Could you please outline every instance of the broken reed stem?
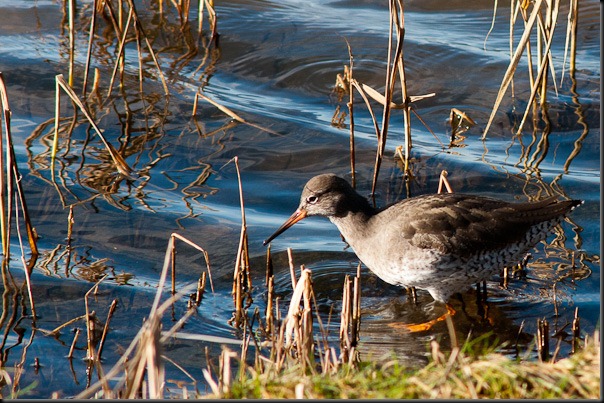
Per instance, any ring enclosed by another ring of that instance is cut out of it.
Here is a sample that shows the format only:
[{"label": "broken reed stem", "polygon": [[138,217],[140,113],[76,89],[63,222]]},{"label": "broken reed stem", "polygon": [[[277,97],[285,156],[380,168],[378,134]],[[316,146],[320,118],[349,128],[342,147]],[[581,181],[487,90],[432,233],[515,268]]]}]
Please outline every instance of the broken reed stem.
[{"label": "broken reed stem", "polygon": [[340,333],[341,362],[354,363],[357,358],[355,352],[359,340],[360,332],[360,320],[361,316],[360,303],[360,275],[361,265],[359,264],[357,268],[357,273],[352,282],[349,275],[346,276],[344,281],[342,302]]},{"label": "broken reed stem", "polygon": [[[36,312],[30,275],[39,255],[37,244],[37,236],[31,222],[24,193],[22,188],[21,175],[19,171],[13,145],[11,130],[11,112],[7,90],[2,72],[0,72],[0,102],[2,109],[1,119],[3,123],[0,133],[5,135],[0,137],[0,228],[2,241],[3,271],[7,268],[10,258],[10,240],[13,212],[13,200],[14,204],[15,227],[21,250],[21,260],[25,274],[33,326],[36,322]],[[26,230],[31,255],[29,261],[26,261],[19,221],[19,212],[21,212]]]},{"label": "broken reed stem", "polygon": [[578,0],[570,0],[570,6],[569,8],[566,37],[565,43],[564,58],[562,69],[562,73],[560,83],[562,85],[564,77],[564,68],[565,68],[568,51],[569,43],[570,41],[570,56],[569,75],[573,78],[575,69],[576,49],[577,30],[578,8]]},{"label": "broken reed stem", "polygon": [[[12,189],[8,188],[7,182],[10,175],[5,176],[5,172],[10,173],[10,169],[7,165],[5,171],[0,171],[0,225],[2,233],[2,252],[5,260],[8,260],[10,245],[10,229],[9,225],[11,216],[8,212],[10,204],[7,204],[7,200],[8,194],[12,193]],[[9,138],[10,128],[11,111],[8,100],[8,95],[2,72],[0,72],[0,98],[2,105],[2,114],[3,128],[7,139]],[[5,156],[3,139],[0,139],[0,169],[5,169]]]},{"label": "broken reed stem", "polygon": [[361,286],[360,282],[361,278],[361,264],[359,263],[357,267],[357,273],[354,279],[353,296],[352,326],[351,331],[352,347],[354,348],[358,343],[360,336],[361,312]]},{"label": "broken reed stem", "polygon": [[447,170],[442,170],[439,179],[439,184],[437,193],[440,194],[442,191],[443,186],[446,188],[448,193],[453,193],[453,190],[447,178],[448,174]]},{"label": "broken reed stem", "polygon": [[407,83],[405,69],[403,49],[402,45],[404,41],[405,28],[404,25],[404,8],[402,0],[397,0],[398,6],[398,12],[395,13],[397,30],[397,39],[400,43],[400,51],[397,45],[398,56],[395,60],[398,71],[398,75],[400,80],[403,110],[405,137],[405,163],[404,172],[407,178],[410,176],[409,167],[410,151],[412,146],[411,137],[410,105],[411,99],[407,90]]},{"label": "broken reed stem", "polygon": [[32,320],[32,325],[35,326],[36,324],[36,318],[37,318],[34,299],[33,297],[31,277],[31,270],[28,266],[23,255],[22,254],[21,259],[23,266],[26,279],[26,283],[30,305]]},{"label": "broken reed stem", "polygon": [[[116,29],[118,36],[123,35],[118,45],[118,51],[116,57],[116,63],[114,66],[110,80],[106,97],[108,100],[111,95],[113,88],[116,75],[119,69],[122,73],[124,64],[125,57],[124,52],[126,40],[127,32],[128,28],[133,17],[133,11],[131,8],[129,11],[128,18],[125,29]],[[111,7],[108,3],[107,6],[111,11]],[[120,16],[121,14],[121,6],[120,8]]]},{"label": "broken reed stem", "polygon": [[296,289],[297,282],[295,274],[295,270],[292,252],[292,249],[288,247],[287,250],[290,273],[292,285],[292,289]]},{"label": "broken reed stem", "polygon": [[272,330],[274,329],[274,320],[275,320],[273,312],[273,301],[275,293],[274,290],[274,273],[271,252],[271,244],[269,244],[267,248],[266,271],[266,275],[265,282],[267,289],[267,304],[265,312],[265,329],[267,334],[272,334]]},{"label": "broken reed stem", "polygon": [[176,288],[175,284],[176,280],[176,265],[175,261],[176,257],[176,241],[177,239],[185,243],[201,252],[204,258],[209,279],[212,293],[214,293],[213,281],[212,281],[210,261],[207,251],[195,243],[176,233],[172,233],[170,236],[169,243],[166,252],[164,264],[165,265],[164,269],[171,268],[171,289],[172,295],[176,295]]},{"label": "broken reed stem", "polygon": [[385,98],[383,111],[381,128],[377,140],[378,140],[374,169],[371,194],[375,194],[378,176],[381,163],[385,149],[388,130],[390,117],[392,95],[394,90],[394,86],[396,70],[396,61],[400,54],[402,47],[402,42],[399,36],[399,40],[396,45],[393,58],[393,28],[396,19],[395,14],[396,14],[394,0],[389,0],[389,37],[386,68],[386,77],[384,98]]},{"label": "broken reed stem", "polygon": [[96,294],[98,285],[108,277],[108,274],[105,274],[101,279],[96,282],[94,286],[89,289],[89,291],[85,295],[84,303],[85,302],[86,327],[87,331],[87,352],[86,361],[94,361],[96,358],[95,349],[93,343],[95,326],[94,317],[94,311],[90,313],[89,307],[88,298],[91,293]]},{"label": "broken reed stem", "polygon": [[214,7],[214,0],[199,0],[198,11],[198,38],[201,38],[202,34],[203,24],[203,12],[207,7],[208,18],[210,25],[211,36],[210,37],[210,45],[213,41],[216,45],[218,37],[217,30],[217,16]]},{"label": "broken reed stem", "polygon": [[[137,14],[133,0],[127,0],[131,10],[133,11],[134,27],[143,37],[147,46],[148,51],[152,58],[163,87],[164,89],[164,93],[166,96],[169,95],[169,90],[164,76],[158,60],[156,55],[142,26],[138,18],[138,14]],[[143,59],[142,58],[139,51],[139,59]],[[141,67],[142,70],[142,64]]]},{"label": "broken reed stem", "polygon": [[[55,184],[55,168],[56,156],[58,149],[59,134],[60,120],[61,109],[60,94],[60,86],[57,80],[55,82],[55,109],[54,128],[54,132],[51,151],[50,158],[50,167],[51,181]],[[65,203],[62,204],[65,205]]]},{"label": "broken reed stem", "polygon": [[257,124],[247,121],[225,106],[204,95],[200,90],[198,90],[195,97],[194,105],[192,115],[194,116],[197,110],[198,104],[197,98],[201,98],[213,105],[236,121],[258,129],[274,135],[280,135],[280,134],[267,128],[261,126]]},{"label": "broken reed stem", "polygon": [[[58,142],[58,115],[59,111],[58,107],[59,103],[59,87],[63,89],[70,98],[79,108],[87,119],[97,135],[101,140],[111,157],[119,173],[129,178],[133,178],[133,171],[129,166],[124,159],[108,141],[106,140],[101,131],[94,121],[87,108],[64,79],[62,75],[60,74],[56,76],[57,90],[57,110],[55,116],[55,137],[54,141]],[[53,148],[55,143],[53,141]]]},{"label": "broken reed stem", "polygon": [[67,222],[67,235],[65,253],[66,253],[65,266],[65,275],[68,276],[69,274],[69,268],[71,259],[72,245],[72,233],[74,221],[73,209],[73,205],[69,205],[69,212]]},{"label": "broken reed stem", "polygon": [[243,300],[246,295],[249,299],[252,287],[250,271],[248,245],[247,228],[245,216],[245,209],[240,171],[238,164],[238,157],[236,156],[228,162],[233,161],[235,165],[238,179],[241,214],[242,221],[239,244],[235,265],[233,280],[233,288],[232,292],[235,305],[234,319],[234,324],[237,328],[241,325],[244,314],[243,309]]},{"label": "broken reed stem", "polygon": [[[234,112],[225,106],[204,95],[200,90],[196,94],[196,98],[201,98],[213,105],[226,114],[235,120],[241,123],[248,124],[246,120],[242,118]],[[194,107],[198,104],[195,102]],[[195,107],[194,112],[197,111]]]},{"label": "broken reed stem", "polygon": [[546,362],[549,355],[549,325],[546,319],[537,319],[537,347],[539,359],[542,362]]},{"label": "broken reed stem", "polygon": [[354,59],[350,45],[348,41],[346,41],[349,55],[349,67],[348,84],[349,100],[347,106],[349,113],[349,121],[350,143],[350,155],[351,177],[352,187],[354,188],[356,185],[355,160],[354,118],[354,95],[352,78],[353,76]]},{"label": "broken reed stem", "polygon": [[202,272],[199,281],[198,279],[198,284],[196,293],[195,298],[195,306],[199,306],[203,297],[205,290],[207,276],[205,272]]},{"label": "broken reed stem", "polygon": [[[558,1],[555,1],[556,6],[553,11],[551,7],[547,7],[549,19],[553,18],[553,25],[549,26],[549,31],[542,34],[548,38],[544,50],[541,41],[542,35],[537,35],[538,41],[539,39],[538,66],[539,66],[537,75],[531,87],[531,91],[524,114],[517,130],[516,135],[520,135],[529,113],[530,112],[536,97],[537,93],[539,93],[541,107],[543,108],[546,100],[547,70],[548,65],[552,66],[550,49],[552,43],[555,25],[558,9]],[[539,31],[546,29],[542,28],[542,24],[538,23]],[[555,13],[552,18],[550,14]]]},{"label": "broken reed stem", "polygon": [[75,28],[74,24],[75,4],[75,0],[69,0],[68,11],[68,19],[69,43],[69,58],[68,77],[69,85],[73,87],[74,67],[75,40]]},{"label": "broken reed stem", "polygon": [[99,344],[97,354],[97,360],[100,361],[101,359],[102,352],[107,334],[109,330],[109,325],[112,317],[117,305],[117,299],[114,299],[111,304],[108,312],[106,321],[104,326],[102,335]]},{"label": "broken reed stem", "polygon": [[271,276],[267,283],[267,290],[268,288],[267,297],[267,304],[266,308],[265,315],[266,330],[267,334],[271,334],[274,327],[275,318],[273,312],[273,301],[275,292],[274,291],[274,276]]},{"label": "broken reed stem", "polygon": [[90,24],[88,42],[88,46],[86,56],[86,61],[84,70],[84,74],[82,86],[82,97],[86,98],[87,93],[87,89],[88,79],[90,68],[90,64],[92,56],[92,49],[94,41],[94,37],[96,25],[97,4],[99,0],[95,0],[92,9],[92,14]]},{"label": "broken reed stem", "polygon": [[172,295],[175,295],[176,293],[176,248],[172,248],[171,251],[171,291]]},{"label": "broken reed stem", "polygon": [[227,393],[230,388],[232,375],[231,377],[232,372],[231,367],[231,358],[237,358],[237,354],[224,346],[219,361],[219,381],[218,386],[219,390],[223,393]]},{"label": "broken reed stem", "polygon": [[[167,332],[160,338],[158,332],[161,326],[161,315],[175,302],[191,291],[191,286],[184,287],[175,295],[167,299],[163,304],[159,303],[162,295],[169,267],[169,253],[166,254],[158,285],[155,299],[148,318],[145,322],[126,350],[108,373],[104,374],[101,379],[77,395],[76,399],[89,398],[103,388],[104,397],[110,397],[114,396],[105,388],[108,379],[115,379],[119,372],[123,371],[124,375],[117,383],[112,390],[120,390],[120,396],[126,396],[143,388],[143,384],[151,386],[151,382],[143,382],[141,377],[133,378],[135,372],[148,366],[155,375],[154,385],[160,385],[151,395],[160,396],[165,385],[160,381],[163,376],[163,365],[161,361],[161,355],[157,354],[157,341],[164,343],[173,336],[177,328],[181,327],[183,322],[196,311],[189,309],[185,315]],[[136,349],[136,355],[131,355]],[[151,376],[147,370],[147,377]]]},{"label": "broken reed stem", "polygon": [[577,351],[579,343],[580,337],[580,319],[578,313],[578,307],[576,307],[574,317],[572,324],[572,337],[571,354],[573,354]]},{"label": "broken reed stem", "polygon": [[346,274],[344,281],[342,299],[342,305],[340,319],[340,331],[339,335],[340,341],[340,347],[343,361],[347,361],[349,349],[351,344],[348,331],[351,318],[351,287],[350,276]]},{"label": "broken reed stem", "polygon": [[285,324],[285,348],[287,349],[291,347],[296,337],[300,332],[294,330],[299,329],[300,303],[304,297],[305,306],[304,309],[311,307],[306,305],[310,302],[308,298],[311,278],[311,270],[305,268],[301,265],[301,273],[294,290],[286,318],[284,322]]},{"label": "broken reed stem", "polygon": [[60,325],[51,331],[47,331],[42,329],[39,329],[44,335],[56,337],[59,335],[60,330],[78,321],[79,320],[85,320],[86,318],[86,314],[79,316],[68,321]]},{"label": "broken reed stem", "polygon": [[76,327],[74,337],[67,357],[68,358],[70,359],[73,358],[73,352],[75,348],[76,344],[78,338],[80,333],[80,329]]},{"label": "broken reed stem", "polygon": [[266,260],[266,267],[265,284],[268,284],[269,279],[274,275],[274,271],[271,252],[271,244],[269,243],[267,247]]}]

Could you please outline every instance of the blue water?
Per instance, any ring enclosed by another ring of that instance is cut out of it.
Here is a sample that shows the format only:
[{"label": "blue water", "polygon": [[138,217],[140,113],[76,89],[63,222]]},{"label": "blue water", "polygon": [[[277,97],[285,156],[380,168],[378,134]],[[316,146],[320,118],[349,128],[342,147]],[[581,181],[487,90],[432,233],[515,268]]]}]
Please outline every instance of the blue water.
[{"label": "blue water", "polygon": [[[171,93],[167,99],[151,59],[144,59],[143,99],[138,91],[138,59],[134,42],[127,46],[124,92],[115,85],[111,100],[94,106],[96,122],[116,149],[123,146],[127,161],[142,177],[132,182],[115,180],[115,171],[98,139],[81,119],[68,142],[61,136],[54,187],[48,165],[53,123],[40,126],[54,117],[56,73],[68,76],[67,33],[61,28],[62,6],[54,1],[8,1],[0,3],[0,65],[10,98],[14,147],[41,254],[31,276],[39,329],[50,330],[84,313],[84,295],[103,275],[109,274],[91,304],[103,322],[112,299],[119,300],[105,347],[103,366],[107,371],[122,354],[150,312],[170,234],[175,231],[205,248],[210,256],[214,293],[209,291],[183,331],[237,339],[238,331],[226,323],[232,316],[231,284],[241,225],[238,181],[233,158],[237,155],[243,184],[254,288],[254,305],[264,310],[264,240],[296,209],[302,185],[315,174],[331,172],[350,177],[349,130],[330,125],[338,100],[332,90],[337,75],[349,61],[346,39],[354,55],[354,77],[380,91],[384,88],[388,11],[383,3],[360,1],[241,1],[217,4],[219,49],[201,50],[187,61],[177,60],[188,51],[179,36],[178,18],[171,8],[161,29],[148,1],[137,2],[145,30],[151,36]],[[476,324],[472,292],[465,296],[468,313],[454,316],[459,337],[493,331],[502,339],[514,341],[521,325],[528,336],[534,334],[537,319],[546,318],[554,331],[568,324],[578,306],[582,332],[590,338],[600,321],[600,86],[599,9],[594,2],[581,2],[574,83],[568,75],[568,61],[561,85],[567,10],[563,4],[552,48],[558,93],[548,92],[551,132],[544,138],[542,125],[535,131],[530,118],[520,137],[514,137],[514,123],[521,119],[529,92],[524,58],[514,83],[515,97],[508,91],[484,142],[481,137],[509,60],[509,5],[499,6],[494,28],[485,42],[492,20],[492,2],[453,3],[414,1],[405,3],[405,64],[410,95],[437,94],[416,103],[415,109],[440,141],[414,116],[412,120],[412,195],[436,192],[441,171],[446,169],[454,191],[525,201],[553,193],[586,201],[562,226],[565,239],[561,246],[550,239],[536,248],[525,279],[516,279],[504,290],[496,279],[488,285],[492,325]],[[272,243],[277,289],[284,310],[291,291],[285,248],[292,247],[295,264],[311,268],[320,311],[326,318],[333,306],[331,338],[336,340],[343,276],[355,273],[358,261],[328,220],[313,218],[295,226]],[[26,318],[19,322],[25,335],[21,343],[10,320],[2,321],[4,369],[11,370],[25,356],[19,384],[24,397],[74,396],[86,387],[85,338],[81,334],[73,362],[66,359],[76,327],[85,330],[82,322],[67,327],[58,338],[47,337]],[[386,325],[428,315],[431,298],[420,291],[418,309],[407,302],[404,291],[388,286],[363,267],[361,356],[374,357],[393,352],[409,366],[424,363],[429,339],[447,340],[446,326],[418,335],[407,334]],[[402,114],[392,116],[386,151],[375,194],[378,206],[406,197],[402,171],[393,156],[396,147],[403,144]],[[355,108],[356,184],[361,194],[370,194],[376,143],[371,119],[357,93]],[[219,343],[176,340],[165,346],[165,354],[188,370],[204,393],[205,346],[215,358],[222,351]],[[80,95],[92,2],[78,2],[75,89]],[[98,30],[99,38],[91,64],[100,71],[102,95],[106,93],[114,62],[112,32]],[[200,252],[178,243],[178,288],[195,282],[206,266]],[[448,148],[450,108],[460,108],[478,123],[464,135],[463,147]],[[233,124],[231,118],[201,99],[195,120],[191,116],[195,94],[201,86],[204,94],[236,112],[253,125]],[[24,279],[17,235],[11,238],[12,259],[8,268],[19,286]],[[73,253],[69,268],[64,256],[69,204],[74,204]],[[167,364],[167,379],[191,382],[179,371]],[[568,268],[572,250],[584,258],[574,274]],[[73,107],[63,97],[62,114],[67,125],[73,114]],[[19,317],[20,310],[6,301],[2,312]],[[175,318],[185,312],[186,302],[175,305]],[[568,355],[568,340],[561,343],[561,356]],[[10,387],[3,386],[2,396],[10,396]],[[37,357],[42,365],[38,371],[32,365]],[[168,314],[163,327],[174,324]],[[554,283],[556,287],[557,316],[554,307]]]}]

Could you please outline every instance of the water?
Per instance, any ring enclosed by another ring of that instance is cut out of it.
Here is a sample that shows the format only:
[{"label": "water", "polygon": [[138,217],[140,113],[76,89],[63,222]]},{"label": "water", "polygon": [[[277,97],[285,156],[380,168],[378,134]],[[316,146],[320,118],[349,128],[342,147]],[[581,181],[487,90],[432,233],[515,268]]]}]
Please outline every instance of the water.
[{"label": "water", "polygon": [[[0,5],[0,65],[9,91],[14,145],[30,214],[37,231],[41,255],[31,277],[39,329],[50,330],[85,313],[84,294],[105,274],[109,275],[89,302],[102,322],[113,299],[118,301],[103,355],[106,371],[121,355],[150,311],[170,234],[177,231],[209,252],[215,293],[207,292],[197,312],[182,331],[236,339],[238,332],[227,323],[232,314],[231,283],[241,224],[238,182],[233,157],[239,157],[254,281],[254,305],[264,310],[264,240],[295,210],[302,185],[313,175],[330,171],[349,177],[349,130],[330,125],[338,101],[333,89],[335,79],[349,59],[346,41],[351,44],[356,79],[381,91],[384,84],[388,10],[383,2],[347,1],[240,1],[217,5],[219,47],[180,59],[187,51],[173,9],[161,24],[148,1],[136,3],[146,31],[152,39],[171,93],[167,99],[152,60],[144,59],[143,97],[138,91],[138,59],[134,42],[126,48],[125,92],[114,86],[111,100],[95,107],[96,121],[112,145],[124,145],[127,162],[143,176],[134,182],[118,181],[98,139],[85,123],[76,125],[69,144],[61,137],[54,187],[48,165],[53,125],[41,126],[54,116],[56,74],[68,75],[68,42],[60,1],[3,1]],[[489,283],[489,323],[479,322],[473,292],[465,293],[466,312],[454,316],[459,337],[493,331],[500,339],[514,342],[522,330],[521,344],[528,349],[539,318],[547,318],[554,333],[571,321],[578,306],[583,334],[592,336],[600,314],[600,129],[599,10],[594,2],[581,2],[575,81],[560,78],[566,25],[562,20],[552,47],[559,94],[549,93],[551,131],[546,141],[529,121],[521,137],[512,138],[513,124],[521,119],[528,93],[524,71],[515,82],[515,98],[507,94],[485,142],[480,139],[509,59],[508,4],[498,7],[496,23],[485,44],[492,17],[492,2],[406,2],[405,60],[410,94],[437,94],[416,104],[416,111],[444,144],[448,144],[447,119],[453,106],[465,112],[477,122],[459,148],[443,147],[416,117],[412,118],[412,195],[436,192],[441,171],[446,168],[454,191],[523,200],[552,191],[586,201],[563,226],[562,245],[551,238],[534,251],[525,279],[514,279],[504,290],[497,279]],[[24,397],[74,396],[88,383],[85,370],[85,336],[80,335],[73,361],[66,359],[78,322],[53,337],[32,330],[31,319],[9,322],[20,317],[20,308],[3,303],[3,367],[14,377],[13,367],[25,357],[19,383]],[[326,319],[333,309],[330,336],[336,340],[343,276],[355,273],[358,262],[329,221],[313,217],[289,230],[273,243],[277,294],[286,302],[292,293],[285,249],[292,247],[295,263],[312,269],[319,310]],[[418,307],[408,303],[402,290],[386,285],[363,267],[361,357],[378,357],[393,352],[410,366],[426,363],[428,340],[439,339],[446,348],[448,335],[445,324],[423,334],[409,334],[387,325],[429,317],[432,299],[420,291]],[[403,141],[402,116],[394,114],[375,196],[379,206],[406,196],[401,170],[392,153]],[[370,193],[376,142],[369,115],[357,95],[355,125],[357,190]],[[204,393],[205,346],[213,358],[222,351],[218,343],[177,340],[165,345],[165,353],[199,381],[194,387]],[[101,90],[105,95],[114,62],[113,34],[101,21],[91,63],[101,76]],[[195,283],[206,265],[200,252],[178,243],[178,288]],[[91,2],[79,2],[75,89],[80,94]],[[236,112],[253,125],[237,124],[213,106],[201,99],[195,120],[191,116],[195,93],[202,86],[204,94]],[[64,255],[69,205],[74,204],[73,254],[68,266]],[[19,286],[24,279],[16,235],[9,270]],[[167,363],[169,386],[189,378]],[[573,275],[568,250],[579,250],[585,258]],[[61,113],[67,120],[73,116],[72,106],[64,99]],[[184,312],[187,302],[175,305],[175,318]],[[561,343],[561,355],[569,355],[568,339]],[[2,395],[9,396],[10,386],[2,386]],[[168,314],[163,327],[174,324]],[[556,314],[552,285],[556,284]],[[559,18],[566,20],[566,4]]]}]

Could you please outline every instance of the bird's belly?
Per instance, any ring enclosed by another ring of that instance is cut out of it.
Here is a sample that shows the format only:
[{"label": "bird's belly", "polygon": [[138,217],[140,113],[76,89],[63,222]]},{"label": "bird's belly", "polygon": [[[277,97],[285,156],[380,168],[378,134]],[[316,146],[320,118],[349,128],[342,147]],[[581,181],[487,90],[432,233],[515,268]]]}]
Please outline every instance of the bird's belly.
[{"label": "bird's belly", "polygon": [[362,262],[383,281],[397,286],[412,287],[429,291],[435,300],[446,301],[454,293],[464,291],[475,283],[489,279],[500,272],[505,267],[520,261],[526,252],[526,246],[518,244],[512,245],[504,251],[487,251],[479,252],[471,256],[463,257],[439,253],[433,250],[421,250],[417,249],[398,258],[380,258],[380,254],[373,251],[360,250],[356,254]]},{"label": "bird's belly", "polygon": [[405,255],[397,259],[379,258],[380,254],[362,253],[365,251],[360,251],[356,254],[362,262],[374,273],[382,280],[392,285],[407,287],[416,287],[424,289],[426,285],[432,282],[440,280],[440,277],[449,271],[442,268],[442,256],[430,251],[423,252],[411,257],[412,256]]}]

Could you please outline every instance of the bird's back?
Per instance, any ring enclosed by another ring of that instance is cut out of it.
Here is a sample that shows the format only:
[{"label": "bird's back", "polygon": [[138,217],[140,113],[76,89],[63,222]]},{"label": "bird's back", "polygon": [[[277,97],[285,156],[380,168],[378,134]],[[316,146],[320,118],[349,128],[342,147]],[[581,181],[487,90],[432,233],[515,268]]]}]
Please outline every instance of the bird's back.
[{"label": "bird's back", "polygon": [[[558,201],[554,196],[537,202],[513,203],[485,197],[452,193],[428,195],[407,199],[388,207],[383,211],[392,210],[388,214],[375,216],[384,218],[401,216],[396,231],[414,247],[433,250],[443,254],[454,254],[461,257],[466,257],[480,252],[498,250],[519,242],[526,242],[530,247],[546,237],[552,227],[558,224],[566,214],[583,202],[576,200]],[[382,228],[382,223],[375,223]]]}]

